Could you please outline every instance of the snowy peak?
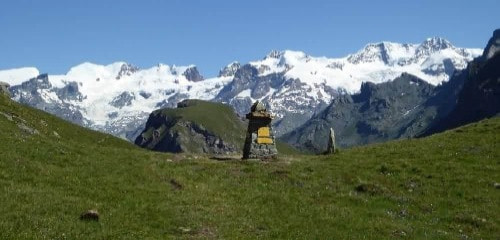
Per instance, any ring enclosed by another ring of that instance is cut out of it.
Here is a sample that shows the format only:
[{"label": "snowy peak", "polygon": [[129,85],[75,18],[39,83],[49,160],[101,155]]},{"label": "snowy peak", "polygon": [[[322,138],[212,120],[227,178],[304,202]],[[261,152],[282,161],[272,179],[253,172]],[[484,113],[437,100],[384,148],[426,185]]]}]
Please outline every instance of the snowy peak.
[{"label": "snowy peak", "polygon": [[122,78],[124,76],[130,76],[139,70],[139,68],[131,64],[125,63],[123,63],[118,74],[116,78],[118,80]]},{"label": "snowy peak", "polygon": [[350,63],[357,64],[379,62],[389,65],[405,65],[418,62],[424,60],[429,57],[438,52],[451,51],[463,57],[468,58],[478,53],[473,54],[467,49],[457,48],[451,44],[447,39],[437,37],[427,39],[420,44],[404,44],[389,42],[372,43],[368,44],[361,50],[355,54],[349,55],[347,58]]},{"label": "snowy peak", "polygon": [[139,69],[130,65],[125,62],[117,62],[107,65],[101,65],[89,62],[85,62],[73,67],[67,72],[66,76],[70,79],[74,81],[86,82],[93,80],[99,81],[102,79],[113,79],[118,80],[125,76],[129,76]]},{"label": "snowy peak", "polygon": [[299,61],[306,60],[310,57],[305,53],[301,51],[287,50],[281,51],[273,50],[263,58],[262,62],[277,62],[282,65],[287,64],[292,64]]},{"label": "snowy peak", "polygon": [[418,46],[415,50],[415,56],[414,58],[418,60],[429,56],[433,54],[434,53],[441,51],[446,50],[456,51],[457,50],[450,42],[445,39],[437,37],[432,37],[434,38],[429,38],[427,39]]},{"label": "snowy peak", "polygon": [[26,67],[24,68],[20,68],[5,70],[0,70],[0,81],[5,82],[12,86],[21,84],[23,82],[27,80],[35,77],[39,75],[40,74],[38,69],[33,67]]},{"label": "snowy peak", "polygon": [[264,58],[264,60],[267,59],[271,58],[278,59],[282,57],[283,53],[282,51],[274,50],[271,51],[271,52],[267,54]]},{"label": "snowy peak", "polygon": [[258,70],[260,77],[275,73],[283,73],[288,78],[297,79],[312,86],[324,84],[335,89],[344,89],[351,93],[358,92],[362,82],[369,82],[380,83],[394,79],[402,73],[407,72],[425,80],[431,84],[436,85],[448,80],[449,76],[456,70],[464,69],[467,62],[480,55],[483,50],[477,49],[456,48],[447,40],[439,37],[427,38],[420,44],[405,44],[389,42],[370,43],[356,53],[340,58],[312,57],[300,51],[287,50],[283,51],[272,51],[261,60],[249,63]]},{"label": "snowy peak", "polygon": [[454,48],[454,46],[447,40],[443,38],[439,37],[431,37],[433,38],[428,38],[423,42],[420,44],[419,48],[430,49],[434,51],[436,51],[448,48]]},{"label": "snowy peak", "polygon": [[368,63],[375,62],[379,61],[385,64],[390,64],[400,59],[410,57],[413,53],[415,48],[414,45],[408,44],[403,44],[388,42],[382,42],[380,43],[372,43],[367,45],[360,51],[355,54],[348,56],[347,60],[353,64]]},{"label": "snowy peak", "polygon": [[239,62],[235,61],[222,68],[219,72],[218,77],[227,77],[234,76],[237,70],[241,68],[241,66]]},{"label": "snowy peak", "polygon": [[260,61],[255,61],[248,63],[257,69],[259,73],[259,75],[263,76],[274,73],[280,73],[285,72],[293,68],[296,64],[300,65],[300,64],[305,62],[309,62],[310,58],[308,55],[303,52],[290,50],[280,51],[273,50]]}]

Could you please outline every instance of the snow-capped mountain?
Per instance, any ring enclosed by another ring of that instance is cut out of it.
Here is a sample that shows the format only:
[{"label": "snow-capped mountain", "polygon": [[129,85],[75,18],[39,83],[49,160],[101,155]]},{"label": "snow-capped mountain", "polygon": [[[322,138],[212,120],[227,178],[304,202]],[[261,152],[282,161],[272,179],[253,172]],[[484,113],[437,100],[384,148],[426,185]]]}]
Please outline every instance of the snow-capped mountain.
[{"label": "snow-capped mountain", "polygon": [[22,102],[50,112],[82,125],[128,138],[132,140],[141,129],[151,111],[164,107],[173,107],[182,100],[189,98],[226,102],[234,107],[238,113],[245,114],[254,100],[264,100],[277,117],[275,130],[279,136],[294,129],[310,118],[314,113],[322,110],[337,96],[345,92],[352,93],[358,92],[363,82],[382,83],[393,79],[406,72],[416,76],[434,85],[447,81],[455,69],[464,69],[468,61],[482,54],[482,49],[467,49],[454,47],[450,42],[441,38],[430,38],[419,44],[404,44],[384,42],[367,45],[357,53],[341,58],[313,57],[299,51],[273,51],[261,60],[251,62],[244,65],[234,62],[221,69],[217,77],[205,79],[194,66],[170,66],[161,64],[147,69],[140,69],[124,62],[117,62],[106,66],[89,63],[84,63],[72,68],[64,75],[40,75],[36,68],[28,68],[0,71],[0,80],[10,84],[13,97],[16,101]]},{"label": "snow-capped mountain", "polygon": [[72,68],[64,75],[49,75],[43,74],[21,84],[15,85],[17,80],[10,78],[0,78],[12,85],[11,90],[14,100],[25,103],[50,112],[76,123],[119,136],[133,138],[136,131],[140,129],[147,119],[149,113],[156,109],[166,107],[175,107],[178,101],[188,98],[203,99],[207,100],[212,99],[227,82],[232,81],[230,76],[207,79],[203,80],[195,66],[170,66],[161,64],[148,69],[140,69],[124,62],[117,62],[106,66],[89,63],[84,63]]},{"label": "snow-capped mountain", "polygon": [[27,80],[37,76],[40,74],[37,68],[31,67],[26,67],[24,68],[20,68],[5,70],[0,70],[0,81],[8,82],[11,85],[18,85]]},{"label": "snow-capped mountain", "polygon": [[436,85],[448,80],[455,70],[465,69],[467,62],[482,54],[482,49],[467,49],[454,47],[450,42],[441,38],[430,38],[419,44],[405,44],[385,42],[369,44],[356,53],[340,58],[313,57],[299,51],[273,51],[261,60],[251,62],[239,69],[234,78],[219,94],[216,99],[220,101],[225,101],[234,106],[239,113],[244,113],[254,100],[264,100],[278,117],[275,128],[279,137],[303,123],[315,113],[323,109],[339,94],[344,92],[351,93],[359,92],[362,82],[382,83],[392,80],[406,72],[425,80],[431,84]]},{"label": "snow-capped mountain", "polygon": [[375,43],[366,45],[363,49],[356,53],[343,58],[313,57],[298,51],[285,51],[279,52],[273,51],[262,60],[249,63],[258,69],[260,75],[284,72],[286,78],[300,79],[310,85],[327,83],[325,84],[335,89],[342,88],[351,93],[359,91],[362,82],[370,82],[379,83],[393,79],[404,72],[410,73],[435,85],[447,80],[454,70],[465,68],[467,63],[482,53],[483,49],[467,49],[454,47],[450,42],[441,38],[430,38],[419,44],[404,44],[388,42]]}]

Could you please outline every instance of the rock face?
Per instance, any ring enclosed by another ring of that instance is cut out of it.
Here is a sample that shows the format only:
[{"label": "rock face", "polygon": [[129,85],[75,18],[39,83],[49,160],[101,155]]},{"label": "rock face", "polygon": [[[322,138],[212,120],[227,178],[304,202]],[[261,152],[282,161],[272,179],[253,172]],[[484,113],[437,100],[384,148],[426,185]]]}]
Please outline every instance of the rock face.
[{"label": "rock face", "polygon": [[236,72],[241,66],[239,62],[232,62],[232,63],[223,68],[219,71],[218,77],[230,77],[234,76]]},{"label": "rock face", "polygon": [[491,58],[499,52],[500,52],[500,29],[496,29],[493,34],[492,39],[491,37],[485,49],[484,50],[482,58],[483,60],[487,60]]},{"label": "rock face", "polygon": [[25,82],[20,85],[12,86],[10,90],[15,101],[49,112],[59,117],[80,125],[85,125],[83,117],[79,108],[69,103],[70,102],[76,102],[80,101],[84,98],[79,91],[79,85],[74,82],[69,82],[62,87],[53,86],[49,80],[47,74],[42,74]]},{"label": "rock face", "polygon": [[[325,108],[327,104],[316,99],[310,96],[312,91],[311,87],[297,79],[287,79],[284,72],[262,75],[260,70],[250,64],[245,64],[236,71],[232,82],[225,86],[214,99],[215,101],[226,102],[233,106],[236,112],[241,115],[245,115],[255,99],[259,99],[263,104],[265,101],[266,108],[273,112],[280,119],[272,123],[277,137],[292,130],[306,122],[313,114]],[[324,88],[323,92],[333,96],[337,96],[337,91],[327,86],[318,86]],[[283,89],[279,93],[273,89]]]},{"label": "rock face", "polygon": [[10,92],[8,88],[11,86],[9,84],[4,82],[0,82],[0,95],[4,95],[8,97],[10,97]]},{"label": "rock face", "polygon": [[200,74],[196,67],[193,66],[186,69],[183,74],[189,81],[196,82],[204,80],[203,76]]},{"label": "rock face", "polygon": [[140,146],[152,150],[177,153],[182,152],[217,154],[235,154],[241,151],[244,138],[244,124],[236,115],[230,107],[223,104],[207,102],[199,100],[184,100],[178,104],[178,109],[162,109],[154,111],[149,117],[144,131],[136,138],[135,143]]},{"label": "rock face", "polygon": [[120,68],[120,70],[115,78],[117,79],[115,80],[119,80],[123,77],[126,76],[130,76],[134,73],[138,71],[139,69],[138,67],[134,66],[131,64],[123,64]]},{"label": "rock face", "polygon": [[272,118],[271,114],[267,111],[265,107],[261,102],[257,101],[252,105],[250,113],[247,114],[246,117],[249,121],[248,126],[243,153],[243,159],[247,159],[251,158],[262,159],[275,158],[278,153],[276,147],[276,142],[272,128],[271,121],[272,123]]},{"label": "rock face", "polygon": [[[282,139],[297,147],[315,152],[319,152],[327,146],[326,135],[327,129],[333,126],[337,131],[340,138],[339,145],[344,147],[409,137],[424,136],[456,127],[488,117],[499,115],[500,109],[500,47],[500,30],[495,30],[484,51],[484,55],[475,59],[463,70],[454,72],[449,81],[435,87],[416,77],[408,74],[404,74],[392,81],[380,84],[366,83],[362,84],[360,93],[352,95],[346,94],[337,98],[322,112],[316,115],[310,120],[293,132],[282,137]],[[433,46],[437,48],[447,48],[448,44],[443,41],[437,41],[422,46],[421,53]]]},{"label": "rock face", "polygon": [[463,71],[452,78],[449,82],[460,81],[463,85],[457,95],[456,104],[453,104],[449,114],[444,118],[436,122],[424,135],[427,135],[439,132],[500,114],[500,28],[494,31],[493,36],[489,41],[482,57],[480,57],[469,63],[468,67]]},{"label": "rock face", "polygon": [[134,93],[127,92],[123,92],[123,93],[114,98],[110,103],[110,105],[120,109],[126,106],[130,106],[133,99],[134,101],[135,97],[133,94]]},{"label": "rock face", "polygon": [[389,140],[397,138],[414,136],[422,131],[436,115],[436,111],[423,112],[425,102],[433,96],[435,87],[416,77],[408,74],[402,74],[401,76],[390,82],[380,84],[364,83],[361,88],[361,92],[353,95],[345,94],[338,97],[323,111],[316,115],[296,130],[282,137],[283,140],[300,149],[320,153],[328,149],[329,131],[332,127],[337,130],[335,134],[339,137],[338,146],[345,147]]}]

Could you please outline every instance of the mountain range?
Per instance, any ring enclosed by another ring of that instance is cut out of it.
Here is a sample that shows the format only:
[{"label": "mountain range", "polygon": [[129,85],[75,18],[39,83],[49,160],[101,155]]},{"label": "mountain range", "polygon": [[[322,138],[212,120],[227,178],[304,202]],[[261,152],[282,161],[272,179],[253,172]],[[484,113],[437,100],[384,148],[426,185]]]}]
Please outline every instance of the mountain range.
[{"label": "mountain range", "polygon": [[[356,53],[340,58],[314,57],[299,51],[272,51],[262,59],[243,64],[233,62],[222,68],[216,77],[204,78],[194,65],[186,66],[171,66],[162,64],[142,70],[127,62],[118,62],[103,66],[86,62],[71,68],[67,73],[62,75],[42,74],[35,68],[25,68],[0,71],[0,80],[9,83],[12,97],[16,101],[36,107],[83,126],[115,135],[133,141],[143,130],[149,114],[156,109],[174,107],[184,99],[199,99],[227,103],[241,116],[247,112],[254,101],[262,100],[276,117],[274,128],[278,137],[290,136],[292,132],[323,111],[334,101],[343,101],[345,95],[364,94],[376,84],[389,82],[407,73],[419,89],[431,89],[448,81],[455,71],[464,69],[470,61],[481,55],[483,49],[470,49],[455,47],[447,40],[435,37],[427,39],[419,44],[405,44],[386,42],[369,44]],[[415,92],[417,100],[421,95],[425,93]],[[408,111],[407,106],[398,110]],[[409,103],[416,99],[408,98]],[[357,145],[361,142],[353,140]]]},{"label": "mountain range", "polygon": [[360,92],[355,94],[345,94],[336,98],[326,109],[315,115],[301,126],[281,138],[297,148],[318,153],[324,151],[327,147],[328,134],[331,127],[335,129],[338,137],[340,146],[344,147],[403,138],[411,138],[428,135],[464,125],[476,121],[499,114],[500,110],[500,53],[500,30],[496,30],[481,56],[470,62],[465,69],[455,71],[448,82],[435,86],[413,75],[405,73],[391,81],[379,84],[367,82],[362,84]]}]

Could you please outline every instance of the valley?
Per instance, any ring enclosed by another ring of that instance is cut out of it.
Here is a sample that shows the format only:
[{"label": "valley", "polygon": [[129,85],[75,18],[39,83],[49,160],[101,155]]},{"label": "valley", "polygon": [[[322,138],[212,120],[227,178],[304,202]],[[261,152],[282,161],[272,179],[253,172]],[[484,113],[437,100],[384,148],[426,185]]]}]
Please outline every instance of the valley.
[{"label": "valley", "polygon": [[[497,238],[500,224],[495,214],[500,211],[498,202],[500,198],[498,161],[500,157],[498,135],[500,128],[500,118],[493,118],[425,138],[395,141],[343,150],[334,155],[322,156],[281,154],[276,161],[262,162],[233,160],[225,161],[210,160],[207,155],[162,153],[147,151],[115,137],[80,127],[38,110],[24,106],[0,96],[0,173],[1,203],[0,238],[118,238],[122,239],[155,238],[215,239],[220,238],[299,238],[305,234],[314,238],[361,238],[368,235],[374,238],[398,237],[451,239],[462,238]],[[79,220],[79,215],[89,209],[96,209],[100,214],[99,222]]]}]

